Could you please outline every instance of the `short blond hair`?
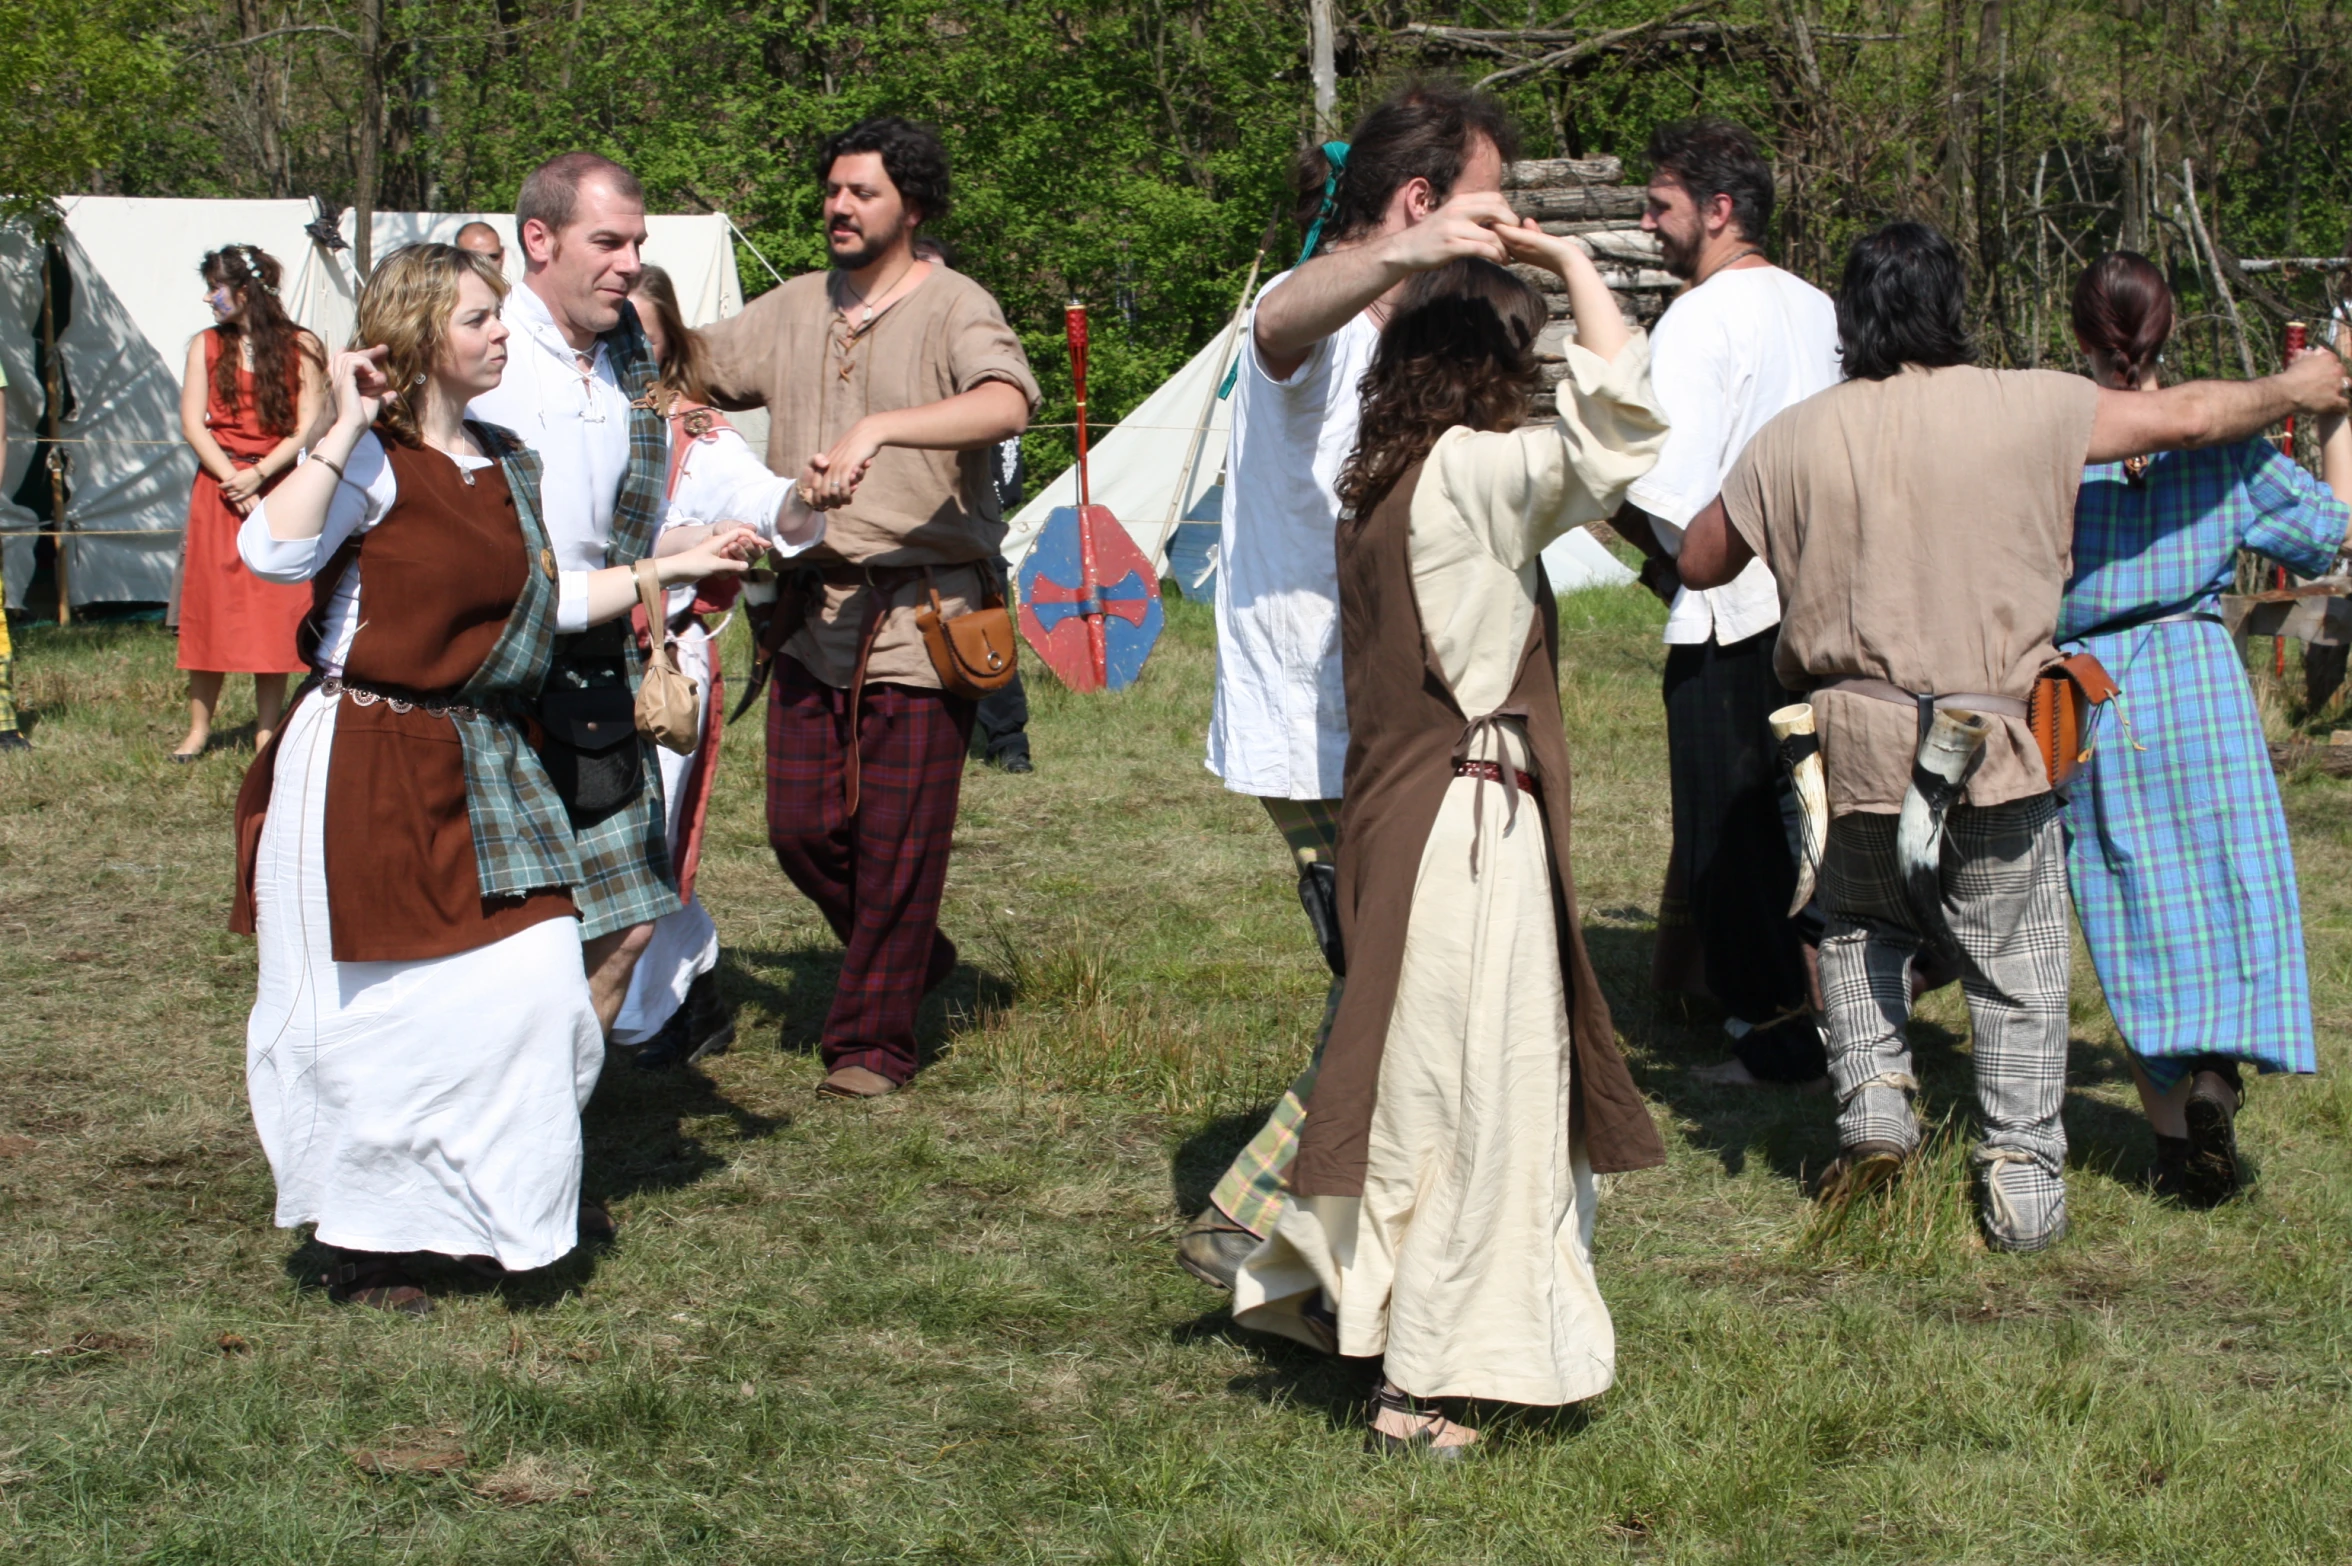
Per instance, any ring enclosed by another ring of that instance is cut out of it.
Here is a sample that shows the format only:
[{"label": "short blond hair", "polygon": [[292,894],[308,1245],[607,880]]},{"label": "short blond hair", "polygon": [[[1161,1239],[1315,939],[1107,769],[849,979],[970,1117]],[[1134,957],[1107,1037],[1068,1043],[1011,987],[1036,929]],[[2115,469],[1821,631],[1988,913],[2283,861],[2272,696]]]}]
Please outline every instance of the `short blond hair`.
[{"label": "short blond hair", "polygon": [[460,279],[469,273],[483,281],[501,301],[509,290],[506,281],[484,256],[443,243],[418,243],[392,251],[376,267],[359,296],[353,348],[388,347],[383,371],[397,395],[385,400],[375,424],[380,433],[410,448],[421,445],[413,394],[440,361],[456,308]]}]

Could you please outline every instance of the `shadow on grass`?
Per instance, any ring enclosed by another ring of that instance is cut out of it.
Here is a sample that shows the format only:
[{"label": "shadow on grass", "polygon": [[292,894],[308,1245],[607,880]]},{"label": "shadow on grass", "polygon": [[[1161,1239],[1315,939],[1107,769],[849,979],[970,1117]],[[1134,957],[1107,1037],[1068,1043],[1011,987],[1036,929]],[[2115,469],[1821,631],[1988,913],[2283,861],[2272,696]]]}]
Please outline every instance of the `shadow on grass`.
[{"label": "shadow on grass", "polygon": [[[763,950],[721,947],[721,993],[742,1027],[734,1048],[772,1046],[787,1054],[816,1057],[840,975],[843,954],[831,944],[818,948]],[[979,1020],[1012,1004],[1016,989],[1010,981],[961,957],[947,979],[922,1000],[916,1023],[917,1071],[927,1069]],[[775,1034],[755,1038],[740,1016],[746,1003],[776,1023]]]},{"label": "shadow on grass", "polygon": [[1380,1361],[1375,1358],[1347,1358],[1325,1354],[1278,1336],[1241,1330],[1233,1323],[1229,1310],[1221,1308],[1171,1328],[1170,1340],[1181,1347],[1219,1341],[1242,1349],[1256,1364],[1227,1382],[1227,1391],[1271,1404],[1302,1407],[1320,1413],[1332,1428],[1359,1428],[1366,1405],[1377,1384]]},{"label": "shadow on grass", "polygon": [[[1696,1080],[1693,1069],[1725,1060],[1731,1053],[1718,1008],[1709,1002],[1654,992],[1648,983],[1653,930],[1594,924],[1584,933],[1640,1089],[1671,1108],[1688,1142],[1716,1156],[1727,1174],[1740,1175],[1750,1156],[1760,1156],[1775,1175],[1801,1182],[1837,1155],[1834,1100],[1827,1094],[1780,1087],[1717,1086]],[[2063,1110],[2069,1145],[2067,1166],[2123,1178],[2149,1155],[2148,1134],[2140,1114],[2081,1090],[2126,1079],[2128,1072],[2119,1046],[2070,1042],[2069,1090]],[[1916,1102],[1926,1123],[1975,1127],[1975,1067],[1963,1036],[1940,1022],[1915,1016],[1907,1028],[1920,1089]]]},{"label": "shadow on grass", "polygon": [[1271,1100],[1246,1111],[1218,1116],[1187,1136],[1177,1147],[1169,1174],[1176,1213],[1187,1220],[1206,1206],[1212,1191],[1237,1154],[1262,1127],[1275,1106]]}]

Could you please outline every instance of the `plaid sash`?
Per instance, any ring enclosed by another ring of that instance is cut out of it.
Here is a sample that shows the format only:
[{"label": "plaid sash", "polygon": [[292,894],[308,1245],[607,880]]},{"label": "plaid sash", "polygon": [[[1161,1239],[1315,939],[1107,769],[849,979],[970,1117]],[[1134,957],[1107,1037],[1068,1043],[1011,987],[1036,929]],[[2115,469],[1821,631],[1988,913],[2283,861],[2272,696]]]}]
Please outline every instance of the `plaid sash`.
[{"label": "plaid sash", "polygon": [[[658,754],[651,742],[639,737],[645,786],[637,800],[571,836],[580,874],[572,883],[584,940],[652,921],[681,906],[668,839]],[[651,552],[668,501],[669,423],[653,408],[656,368],[633,307],[628,307],[615,329],[602,337],[621,388],[631,401],[629,462],[618,492],[606,553],[607,565],[631,565]],[[624,661],[632,692],[642,680],[642,656],[634,637],[623,637]]]},{"label": "plaid sash", "polygon": [[462,742],[468,811],[482,896],[510,898],[538,888],[575,886],[583,879],[568,815],[536,752],[528,744],[519,715],[538,693],[553,661],[556,585],[543,563],[553,558],[539,510],[542,471],[539,457],[508,431],[476,422],[471,427],[483,448],[498,459],[515,503],[527,565],[523,589],[497,643],[459,694],[471,712],[450,714]]},{"label": "plaid sash", "polygon": [[620,387],[631,400],[629,432],[630,459],[618,493],[606,555],[607,565],[631,565],[651,552],[665,510],[670,451],[668,423],[652,406],[657,370],[632,305],[627,306],[617,326],[603,339]]}]

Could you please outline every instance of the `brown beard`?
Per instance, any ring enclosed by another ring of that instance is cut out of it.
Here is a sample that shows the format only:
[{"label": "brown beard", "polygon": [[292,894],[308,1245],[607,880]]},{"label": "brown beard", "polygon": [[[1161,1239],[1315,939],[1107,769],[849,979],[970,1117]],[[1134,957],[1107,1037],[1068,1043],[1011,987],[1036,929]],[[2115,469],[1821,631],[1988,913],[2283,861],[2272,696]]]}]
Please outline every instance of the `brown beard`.
[{"label": "brown beard", "polygon": [[1662,227],[1658,231],[1662,268],[1686,283],[1697,276],[1699,253],[1703,247],[1703,235],[1684,240]]}]

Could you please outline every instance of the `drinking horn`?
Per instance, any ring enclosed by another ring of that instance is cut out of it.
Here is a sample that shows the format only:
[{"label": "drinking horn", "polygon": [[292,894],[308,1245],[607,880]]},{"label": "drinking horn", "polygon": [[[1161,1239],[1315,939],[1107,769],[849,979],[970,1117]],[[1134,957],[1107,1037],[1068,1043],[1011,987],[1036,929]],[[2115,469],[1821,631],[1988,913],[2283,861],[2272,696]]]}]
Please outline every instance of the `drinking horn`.
[{"label": "drinking horn", "polygon": [[1786,770],[1799,809],[1796,890],[1788,911],[1793,919],[1813,897],[1829,824],[1824,772],[1813,708],[1809,702],[1798,702],[1771,712],[1768,721],[1777,743],[1780,762]]},{"label": "drinking horn", "polygon": [[1926,734],[1920,740],[1910,783],[1903,800],[1896,830],[1896,855],[1906,900],[1915,924],[1932,949],[1950,963],[1965,961],[1943,913],[1941,855],[1945,817],[1980,760],[1993,723],[1983,715],[1952,709],[1937,709]]}]

